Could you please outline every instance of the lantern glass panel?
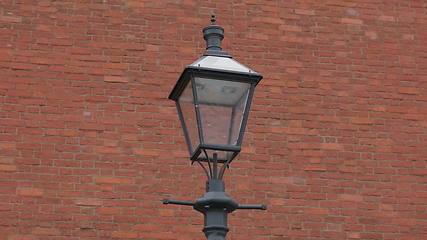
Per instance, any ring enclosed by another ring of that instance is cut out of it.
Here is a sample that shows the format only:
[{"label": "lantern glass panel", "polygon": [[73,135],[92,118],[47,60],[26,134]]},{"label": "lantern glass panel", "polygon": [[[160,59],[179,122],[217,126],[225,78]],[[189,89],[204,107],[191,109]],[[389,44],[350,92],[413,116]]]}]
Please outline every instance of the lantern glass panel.
[{"label": "lantern glass panel", "polygon": [[232,124],[231,128],[232,130],[230,134],[230,143],[233,144],[233,143],[237,145],[237,144],[241,145],[238,143],[240,135],[241,128],[243,127],[242,124],[243,119],[246,107],[247,107],[248,98],[250,89],[250,87],[249,87],[237,102],[233,109],[233,116],[231,124]]},{"label": "lantern glass panel", "polygon": [[199,107],[204,143],[206,144],[221,145],[238,145],[238,140],[246,105],[251,84],[243,82],[226,81],[215,79],[204,78],[196,77],[195,80],[197,96],[197,102]]},{"label": "lantern glass panel", "polygon": [[198,128],[196,114],[195,110],[193,93],[191,81],[189,81],[187,85],[178,100],[179,105],[181,110],[181,117],[183,121],[182,126],[184,130],[184,134],[188,135],[187,143],[189,146],[190,152],[193,153],[195,149],[198,145],[200,141],[199,140]]}]

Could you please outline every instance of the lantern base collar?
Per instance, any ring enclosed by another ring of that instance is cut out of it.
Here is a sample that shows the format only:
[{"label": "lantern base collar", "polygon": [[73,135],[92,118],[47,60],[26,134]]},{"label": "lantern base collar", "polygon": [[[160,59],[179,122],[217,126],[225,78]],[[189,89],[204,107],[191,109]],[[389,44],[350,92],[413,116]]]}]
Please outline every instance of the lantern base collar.
[{"label": "lantern base collar", "polygon": [[243,205],[239,204],[225,193],[225,187],[223,180],[210,178],[206,183],[206,193],[200,198],[194,202],[180,201],[167,199],[163,200],[163,204],[173,204],[189,206],[193,206],[194,209],[204,214],[205,220],[205,225],[203,230],[208,240],[224,240],[229,230],[227,225],[228,213],[230,213],[237,209],[250,209],[265,210],[267,209],[266,205]]}]

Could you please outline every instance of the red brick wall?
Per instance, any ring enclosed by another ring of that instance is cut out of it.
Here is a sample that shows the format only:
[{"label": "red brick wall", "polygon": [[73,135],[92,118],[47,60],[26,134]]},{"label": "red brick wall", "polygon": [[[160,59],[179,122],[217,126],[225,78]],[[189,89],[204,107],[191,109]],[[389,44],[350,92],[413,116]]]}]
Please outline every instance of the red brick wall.
[{"label": "red brick wall", "polygon": [[218,21],[226,30],[224,45],[227,51],[265,77],[257,89],[242,152],[226,175],[227,190],[233,198],[243,203],[267,203],[269,211],[242,211],[231,214],[229,239],[239,240],[320,239],[364,239],[427,240],[427,5],[425,1],[393,0],[327,0],[269,1],[253,0],[219,1],[57,0],[1,0],[0,9],[0,239],[12,240],[89,239],[203,239],[201,215],[187,207],[165,206],[159,201],[166,197],[194,201],[204,190],[204,173],[196,166],[189,166],[185,144],[173,103],[166,98],[183,67],[199,57],[205,47],[200,30],[208,24],[211,11],[218,13]]}]

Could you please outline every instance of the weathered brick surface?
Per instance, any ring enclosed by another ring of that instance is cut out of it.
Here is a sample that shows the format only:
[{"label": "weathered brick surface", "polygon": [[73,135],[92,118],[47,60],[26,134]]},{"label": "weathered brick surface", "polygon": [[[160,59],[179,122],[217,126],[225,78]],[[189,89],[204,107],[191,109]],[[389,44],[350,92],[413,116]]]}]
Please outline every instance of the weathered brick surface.
[{"label": "weathered brick surface", "polygon": [[352,239],[425,240],[427,236],[427,16],[425,1],[333,0],[276,1],[256,0],[227,1],[165,0],[89,0],[83,1],[55,0],[1,0],[0,5],[0,239],[10,240],[91,239],[202,239],[202,216],[189,208],[162,205],[160,200],[167,197],[192,201],[203,193],[203,172],[196,166],[189,166],[184,140],[173,103],[166,98],[183,68],[202,55],[204,44],[200,30],[209,23],[209,14],[214,10],[226,32],[224,48],[239,60],[265,76],[257,89],[242,152],[226,175],[227,191],[241,203],[265,203],[270,206],[267,212],[239,211],[230,216],[230,240],[277,240]]}]

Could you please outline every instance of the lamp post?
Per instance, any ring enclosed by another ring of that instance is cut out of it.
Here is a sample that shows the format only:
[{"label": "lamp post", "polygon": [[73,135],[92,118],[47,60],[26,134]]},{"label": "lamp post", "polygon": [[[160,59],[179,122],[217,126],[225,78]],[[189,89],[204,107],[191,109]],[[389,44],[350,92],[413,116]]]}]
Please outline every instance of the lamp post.
[{"label": "lamp post", "polygon": [[263,79],[261,74],[255,72],[236,61],[221,48],[221,42],[224,36],[224,29],[215,23],[215,15],[212,15],[211,24],[203,29],[204,38],[207,44],[206,50],[203,56],[185,68],[169,96],[170,99],[175,101],[179,117],[190,155],[191,164],[196,163],[200,165],[207,176],[206,193],[200,198],[194,202],[165,199],[162,203],[193,206],[194,209],[204,214],[204,232],[208,240],[223,240],[228,232],[227,221],[227,215],[237,209],[259,209],[266,210],[266,205],[243,205],[238,203],[225,194],[225,188],[223,179],[224,173],[234,158],[239,154],[255,86]]}]

